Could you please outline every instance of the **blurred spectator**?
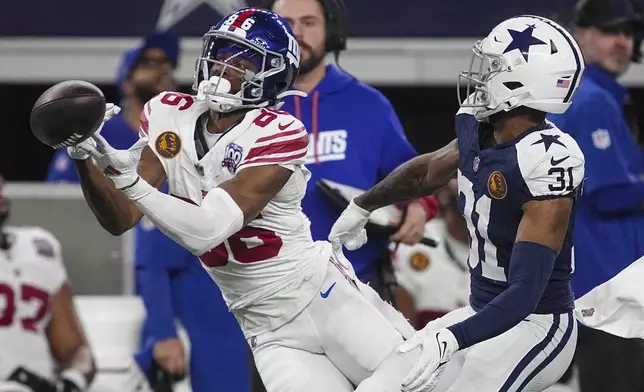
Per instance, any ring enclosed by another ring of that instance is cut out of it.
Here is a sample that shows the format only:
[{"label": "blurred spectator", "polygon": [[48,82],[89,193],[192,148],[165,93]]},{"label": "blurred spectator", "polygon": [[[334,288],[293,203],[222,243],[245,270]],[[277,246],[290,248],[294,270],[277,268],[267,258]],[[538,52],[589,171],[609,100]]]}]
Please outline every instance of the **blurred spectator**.
[{"label": "blurred spectator", "polygon": [[[307,168],[313,173],[303,203],[303,209],[311,221],[312,236],[316,240],[326,240],[332,226],[339,214],[316,188],[316,181],[323,178],[361,189],[368,189],[401,164],[418,154],[407,140],[397,116],[388,100],[378,91],[362,83],[335,65],[325,65],[325,54],[332,53],[338,58],[346,43],[344,4],[339,0],[267,0],[264,5],[289,21],[300,47],[301,60],[299,75],[294,87],[307,93],[308,97],[287,97],[282,109],[293,114],[303,122],[310,134],[309,153],[307,157]],[[388,248],[390,238],[370,233],[369,242],[357,251],[346,253],[360,279],[371,284],[385,299],[392,299],[384,283],[393,279]],[[425,223],[436,214],[437,206],[434,198],[427,198],[406,204],[405,220],[391,239],[408,244],[415,244],[422,238]]]},{"label": "blurred spectator", "polygon": [[94,378],[96,370],[95,363],[82,326],[77,316],[59,242],[52,234],[39,227],[17,227],[5,225],[10,211],[9,201],[3,196],[4,180],[0,173],[0,281],[0,289],[2,308],[0,323],[0,391],[53,391],[70,392],[87,390]]},{"label": "blurred spectator", "polygon": [[[574,31],[574,35],[582,50],[587,66],[572,104],[566,113],[548,117],[560,128],[573,136],[583,151],[586,159],[586,177],[582,195],[576,207],[573,288],[578,299],[594,287],[606,281],[644,254],[644,157],[642,151],[636,144],[622,111],[629,91],[615,80],[627,71],[632,60],[640,59],[639,47],[634,46],[635,37],[641,36],[643,25],[641,17],[634,11],[630,0],[582,0],[577,4]],[[606,391],[619,392],[644,390],[644,341],[637,339],[624,339],[599,331],[580,326],[575,360],[579,370],[581,392]]]},{"label": "blurred spectator", "polygon": [[[145,103],[159,93],[168,90],[174,90],[176,86],[172,73],[178,62],[179,50],[179,44],[177,38],[165,33],[154,33],[146,37],[142,45],[127,52],[124,56],[117,73],[116,83],[122,95],[120,104],[122,111],[105,124],[100,133],[117,149],[127,149],[138,140],[139,117]],[[72,162],[65,149],[57,150],[50,165],[47,178],[48,182],[78,182],[78,178]]]},{"label": "blurred spectator", "polygon": [[[247,346],[242,333],[233,315],[229,312],[220,292],[195,256],[159,231],[144,216],[135,229],[136,292],[143,300],[147,314],[141,337],[142,348],[134,357],[155,390],[160,390],[189,373],[193,392],[207,392],[215,390],[249,391],[249,378]],[[157,32],[146,37],[141,45],[125,53],[117,74],[117,84],[122,94],[121,112],[104,124],[101,134],[116,148],[125,150],[138,140],[139,118],[146,102],[161,92],[176,90],[173,74],[179,59],[179,40],[168,33]],[[63,149],[56,154],[50,168],[49,181],[79,181],[70,158]],[[187,362],[185,351],[176,331],[175,318],[181,322],[190,340],[190,368],[186,369]],[[167,193],[167,184],[162,191]]]},{"label": "blurred spectator", "polygon": [[398,244],[393,253],[394,270],[399,287],[394,291],[397,307],[418,330],[424,327],[427,323],[469,303],[469,274],[467,264],[469,253],[468,233],[466,223],[458,208],[458,181],[454,179],[436,193],[441,215],[427,223],[425,229],[425,237],[438,240],[438,246],[433,248],[420,243],[413,245]]}]

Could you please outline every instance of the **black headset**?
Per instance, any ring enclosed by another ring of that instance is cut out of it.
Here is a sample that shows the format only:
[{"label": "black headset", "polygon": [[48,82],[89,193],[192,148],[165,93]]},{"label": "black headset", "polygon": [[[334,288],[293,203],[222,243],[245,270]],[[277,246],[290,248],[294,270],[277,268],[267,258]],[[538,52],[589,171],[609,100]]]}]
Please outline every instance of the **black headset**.
[{"label": "black headset", "polygon": [[326,52],[332,52],[336,53],[346,50],[347,33],[346,32],[346,21],[347,11],[343,0],[318,0],[324,9],[326,21],[326,32],[327,32],[325,48]]},{"label": "black headset", "polygon": [[[644,39],[644,32],[639,31],[635,33],[634,40],[634,48],[633,55],[631,59],[633,62],[640,63],[642,62],[643,53],[642,52],[642,43]],[[634,10],[638,17],[642,18],[644,14],[644,2],[641,0],[631,0],[631,4]]]},{"label": "black headset", "polygon": [[[598,17],[602,18],[602,7],[610,7],[611,3],[619,3],[626,8],[627,14],[615,18],[618,20],[622,17],[626,17],[630,19],[638,19],[642,20],[644,13],[644,1],[640,0],[579,0],[575,6],[574,17],[573,21],[575,25],[582,27],[592,26],[596,22]],[[630,61],[640,63],[643,57],[641,45],[644,39],[644,31],[636,31],[634,33],[634,53]],[[605,20],[605,22],[610,22],[610,20]]]},{"label": "black headset", "polygon": [[[323,9],[326,22],[326,28],[325,51],[338,54],[340,52],[346,50],[347,33],[346,32],[346,23],[347,11],[343,0],[316,0],[319,2]],[[274,4],[277,0],[264,0],[262,6],[267,9],[272,10]]]}]

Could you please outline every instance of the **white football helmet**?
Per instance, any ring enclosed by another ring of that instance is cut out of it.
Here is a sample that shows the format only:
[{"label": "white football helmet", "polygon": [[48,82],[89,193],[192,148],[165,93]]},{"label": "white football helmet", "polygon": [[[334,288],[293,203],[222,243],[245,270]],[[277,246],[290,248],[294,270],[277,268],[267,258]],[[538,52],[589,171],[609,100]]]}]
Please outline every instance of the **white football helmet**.
[{"label": "white football helmet", "polygon": [[[537,16],[526,15],[508,19],[497,25],[487,37],[475,43],[469,71],[460,73],[457,85],[461,107],[481,108],[474,113],[477,119],[484,120],[493,114],[523,106],[549,113],[564,113],[570,105],[573,97],[579,85],[585,66],[582,53],[573,37],[563,27],[548,19]],[[459,94],[464,86],[467,98],[463,100]]]}]

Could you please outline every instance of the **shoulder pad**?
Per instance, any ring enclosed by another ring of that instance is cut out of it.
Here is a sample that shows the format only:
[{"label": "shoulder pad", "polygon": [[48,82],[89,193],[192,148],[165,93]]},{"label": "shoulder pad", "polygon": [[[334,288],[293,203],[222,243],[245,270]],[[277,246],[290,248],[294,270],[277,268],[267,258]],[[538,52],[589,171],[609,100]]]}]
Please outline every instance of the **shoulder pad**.
[{"label": "shoulder pad", "polygon": [[288,112],[264,108],[250,113],[248,115],[254,115],[254,118],[251,123],[256,127],[263,136],[268,136],[276,134],[305,128],[302,122]]},{"label": "shoulder pad", "polygon": [[263,109],[257,113],[255,118],[252,122],[255,131],[253,136],[255,139],[246,155],[239,166],[238,170],[244,167],[275,164],[284,165],[292,164],[299,165],[304,164],[309,144],[308,134],[302,122],[289,113],[267,109]]},{"label": "shoulder pad", "polygon": [[159,94],[146,103],[140,115],[140,126],[139,133],[140,137],[149,136],[154,132],[154,123],[164,123],[165,116],[169,116],[175,113],[179,113],[203,104],[197,101],[195,97],[191,95],[175,92],[166,91]]},{"label": "shoulder pad", "polygon": [[517,162],[522,177],[532,197],[551,197],[564,196],[573,193],[583,181],[585,173],[585,162],[583,153],[574,139],[569,135],[555,127],[533,132],[525,137],[516,144]]}]

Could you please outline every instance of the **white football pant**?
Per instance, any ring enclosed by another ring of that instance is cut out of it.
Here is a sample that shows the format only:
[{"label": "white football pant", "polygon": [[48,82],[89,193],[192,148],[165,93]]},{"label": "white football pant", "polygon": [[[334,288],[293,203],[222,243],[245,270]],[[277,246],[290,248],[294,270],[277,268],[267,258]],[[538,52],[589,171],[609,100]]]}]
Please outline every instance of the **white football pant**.
[{"label": "white football pant", "polygon": [[[369,376],[403,341],[402,334],[395,328],[406,329],[405,334],[413,329],[399,313],[384,311],[382,305],[386,305],[369,286],[360,285],[360,291],[348,281],[335,265],[329,262],[326,277],[320,292],[305,309],[287,324],[275,330],[249,338],[248,342],[252,349],[258,371],[268,392],[351,392],[354,387]],[[379,304],[374,305],[374,294]]]},{"label": "white football pant", "polygon": [[[577,324],[571,312],[562,314],[532,314],[510,330],[496,337],[457,352],[452,356],[445,369],[434,392],[513,392],[518,391],[531,392],[542,391],[557,382],[568,368],[572,360],[577,340]],[[419,354],[419,349],[402,355],[394,352],[371,377],[360,384],[355,392],[399,392],[402,381],[413,366]],[[457,323],[475,314],[474,310],[469,306],[454,311],[428,324],[429,328],[437,330]]]}]

